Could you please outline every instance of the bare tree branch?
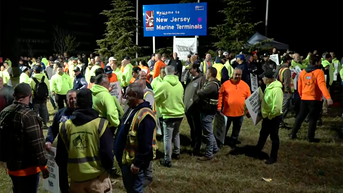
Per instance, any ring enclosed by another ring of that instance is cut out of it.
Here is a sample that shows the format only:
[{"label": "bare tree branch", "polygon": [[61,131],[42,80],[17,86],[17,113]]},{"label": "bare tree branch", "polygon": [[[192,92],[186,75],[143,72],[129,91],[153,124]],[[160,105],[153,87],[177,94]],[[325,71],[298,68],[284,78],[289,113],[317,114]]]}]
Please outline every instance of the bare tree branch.
[{"label": "bare tree branch", "polygon": [[62,54],[65,52],[69,53],[70,52],[74,51],[79,45],[80,44],[76,41],[76,37],[72,35],[68,34],[68,33],[66,30],[62,29],[57,26],[53,26],[54,31],[53,36],[53,50],[58,53],[61,54]]},{"label": "bare tree branch", "polygon": [[27,42],[27,44],[28,56],[33,57],[34,56],[34,52],[32,47],[30,43]]}]

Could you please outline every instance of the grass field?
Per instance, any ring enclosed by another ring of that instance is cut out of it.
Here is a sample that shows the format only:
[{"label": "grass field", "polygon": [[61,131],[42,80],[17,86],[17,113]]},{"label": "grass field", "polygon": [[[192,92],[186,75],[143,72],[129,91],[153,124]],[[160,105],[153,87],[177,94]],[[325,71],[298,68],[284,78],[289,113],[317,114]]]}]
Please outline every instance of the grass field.
[{"label": "grass field", "polygon": [[[228,154],[231,149],[225,145],[212,161],[204,162],[200,162],[194,157],[189,154],[190,150],[189,129],[186,119],[183,120],[181,127],[181,138],[182,150],[181,159],[173,162],[173,168],[160,167],[158,161],[154,161],[154,182],[147,188],[146,192],[159,193],[182,193],[195,192],[199,193],[216,192],[220,193],[233,192],[243,192],[247,193],[258,192],[288,192],[292,193],[297,192],[306,192],[310,193],[317,192],[343,192],[343,151],[342,140],[339,139],[339,133],[341,122],[337,109],[332,109],[333,113],[328,117],[323,117],[323,126],[317,128],[316,137],[321,139],[321,142],[317,144],[311,144],[306,141],[307,131],[308,124],[304,123],[298,134],[299,139],[293,141],[288,138],[289,131],[284,129],[280,129],[280,137],[281,143],[279,154],[278,162],[272,165],[267,165],[261,160],[251,158],[244,155],[232,155]],[[250,119],[245,118],[239,140],[242,142],[239,146],[252,145],[256,144],[259,136],[260,124],[255,127]],[[0,166],[0,193],[6,193],[11,192],[11,183],[10,179],[6,174],[4,166]],[[114,191],[120,193],[125,192],[121,178],[112,178]],[[269,154],[271,146],[269,139],[263,151]],[[294,122],[294,118],[290,117],[285,121],[291,126]],[[163,144],[159,143],[159,150],[163,152]],[[269,183],[261,178],[268,178],[272,179]],[[40,187],[40,193],[46,192]],[[48,109],[52,112],[51,104]]]}]

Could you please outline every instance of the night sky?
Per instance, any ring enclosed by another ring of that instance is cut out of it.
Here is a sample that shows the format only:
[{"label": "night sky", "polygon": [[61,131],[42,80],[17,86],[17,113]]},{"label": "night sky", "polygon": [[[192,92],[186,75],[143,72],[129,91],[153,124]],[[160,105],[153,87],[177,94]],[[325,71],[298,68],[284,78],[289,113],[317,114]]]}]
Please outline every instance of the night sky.
[{"label": "night sky", "polygon": [[[289,44],[291,49],[299,52],[304,55],[316,49],[321,53],[325,51],[335,51],[337,55],[342,56],[341,45],[343,45],[342,31],[339,20],[343,17],[340,11],[339,1],[328,0],[320,3],[312,3],[316,1],[303,0],[301,1],[290,0],[282,2],[274,0],[270,0],[269,13],[269,20],[268,37],[273,38],[277,41]],[[104,24],[107,18],[98,14],[105,9],[111,9],[111,0],[102,0],[98,2],[87,2],[79,0],[74,0],[63,3],[59,2],[66,6],[75,8],[83,12],[91,12],[96,16],[93,31],[96,39],[88,41],[94,41],[97,39],[101,39],[106,27]],[[212,0],[208,2],[208,26],[214,26],[223,21],[224,16],[218,13],[223,6],[220,0]],[[252,4],[255,8],[253,15],[254,21],[263,21],[256,30],[260,33],[264,35],[264,25],[266,4],[266,0],[251,0]],[[139,16],[142,21],[142,6],[147,4],[172,3],[178,3],[180,0],[166,0],[162,1],[152,0],[139,0]],[[172,47],[172,38],[162,37],[156,39],[156,48],[167,47]],[[143,29],[139,39],[139,45],[151,46],[151,53],[152,51],[152,37],[143,38]],[[210,45],[213,38],[208,29],[208,37],[201,36],[199,40],[201,47],[205,44]],[[136,1],[132,0],[134,7]],[[46,6],[54,6],[47,3]],[[0,5],[6,2],[1,1]],[[24,2],[23,0],[19,2]]]},{"label": "night sky", "polygon": [[[320,3],[315,3],[315,1],[302,0],[302,1],[289,0],[283,2],[274,0],[270,0],[269,11],[268,37],[280,42],[289,44],[291,50],[295,50],[305,56],[310,51],[316,49],[321,53],[325,51],[335,51],[339,57],[342,57],[343,46],[342,31],[343,18],[342,9],[342,0],[331,0]],[[264,21],[258,26],[257,31],[264,36],[264,25],[266,4],[266,0],[252,0],[252,4],[255,8],[253,15],[253,21]],[[221,1],[217,0],[212,0],[208,2],[208,26],[213,26],[223,21],[223,16],[217,12],[222,6]],[[106,27],[103,23],[107,19],[103,16],[98,16],[96,27],[96,37],[101,38]],[[165,47],[172,47],[172,38],[162,37],[156,39],[156,48]],[[160,4],[162,1],[152,0],[139,0],[140,7],[139,12],[140,19],[142,20],[142,6],[148,4]],[[100,11],[104,9],[110,9],[111,0],[104,0],[92,11]],[[144,38],[142,30],[139,40],[139,44],[142,45],[150,46],[152,51],[152,38]],[[200,37],[200,46],[206,44],[210,44],[210,31],[208,30],[208,37]],[[162,3],[177,3],[180,1],[174,0],[166,0]],[[135,6],[135,0],[132,0],[133,5]]]}]

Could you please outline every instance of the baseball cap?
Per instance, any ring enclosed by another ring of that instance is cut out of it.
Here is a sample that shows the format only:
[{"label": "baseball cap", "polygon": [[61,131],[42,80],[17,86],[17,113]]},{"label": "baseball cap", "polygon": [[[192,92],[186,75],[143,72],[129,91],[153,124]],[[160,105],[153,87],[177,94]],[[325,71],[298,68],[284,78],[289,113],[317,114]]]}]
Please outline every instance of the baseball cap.
[{"label": "baseball cap", "polygon": [[14,89],[14,96],[16,96],[16,98],[24,98],[30,95],[32,92],[30,85],[26,83],[21,83],[17,85],[16,85]]},{"label": "baseball cap", "polygon": [[238,58],[241,60],[245,60],[245,58],[243,54],[240,54],[235,57]]},{"label": "baseball cap", "polygon": [[124,59],[127,60],[131,60],[131,57],[129,56],[125,56]]},{"label": "baseball cap", "polygon": [[113,57],[110,57],[109,60],[109,62],[113,60],[117,60]]},{"label": "baseball cap", "polygon": [[22,66],[21,69],[22,72],[25,72],[30,69],[26,66]]},{"label": "baseball cap", "polygon": [[106,66],[104,70],[106,74],[108,74],[112,73],[113,70],[112,69],[110,66]]},{"label": "baseball cap", "polygon": [[268,57],[270,55],[268,53],[264,53],[263,56],[264,57]]},{"label": "baseball cap", "polygon": [[223,54],[224,56],[228,56],[229,55],[228,52],[224,52]]},{"label": "baseball cap", "polygon": [[271,69],[267,69],[264,74],[264,77],[269,78],[274,78],[274,71]]},{"label": "baseball cap", "polygon": [[75,67],[73,71],[76,72],[80,72],[81,71],[79,67]]}]

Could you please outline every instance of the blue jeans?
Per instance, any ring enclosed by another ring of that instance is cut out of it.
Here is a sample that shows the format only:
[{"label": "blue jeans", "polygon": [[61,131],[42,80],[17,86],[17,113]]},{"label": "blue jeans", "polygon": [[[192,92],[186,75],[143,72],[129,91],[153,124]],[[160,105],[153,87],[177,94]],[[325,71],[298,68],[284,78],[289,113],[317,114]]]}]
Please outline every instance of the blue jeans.
[{"label": "blue jeans", "polygon": [[13,193],[37,193],[38,189],[39,181],[39,173],[36,174],[28,176],[23,176],[17,177],[19,176],[14,176],[10,175],[13,185],[12,190],[13,188]]},{"label": "blue jeans", "polygon": [[144,183],[145,179],[144,170],[140,170],[138,174],[133,174],[130,169],[131,167],[132,166],[125,165],[121,165],[121,169],[123,182],[127,193],[143,193]]},{"label": "blue jeans", "polygon": [[216,140],[213,134],[213,124],[214,115],[201,113],[200,116],[203,133],[206,139],[206,145],[205,156],[207,157],[211,157],[213,156],[213,152],[215,152],[219,151]]},{"label": "blue jeans", "polygon": [[235,142],[237,142],[240,132],[243,121],[243,116],[239,116],[241,117],[226,117],[228,118],[227,121],[226,135],[225,136],[227,135],[227,131],[228,132],[232,122],[233,124],[233,125],[231,137],[234,141]]},{"label": "blue jeans", "polygon": [[36,103],[34,102],[33,104],[33,108],[36,113],[40,115],[39,116],[43,119],[44,124],[47,124],[48,122],[49,117],[48,110],[46,105],[46,101],[42,103]]},{"label": "blue jeans", "polygon": [[55,100],[55,97],[51,95],[51,94],[50,92],[49,99],[54,109],[58,108],[56,106]]}]

